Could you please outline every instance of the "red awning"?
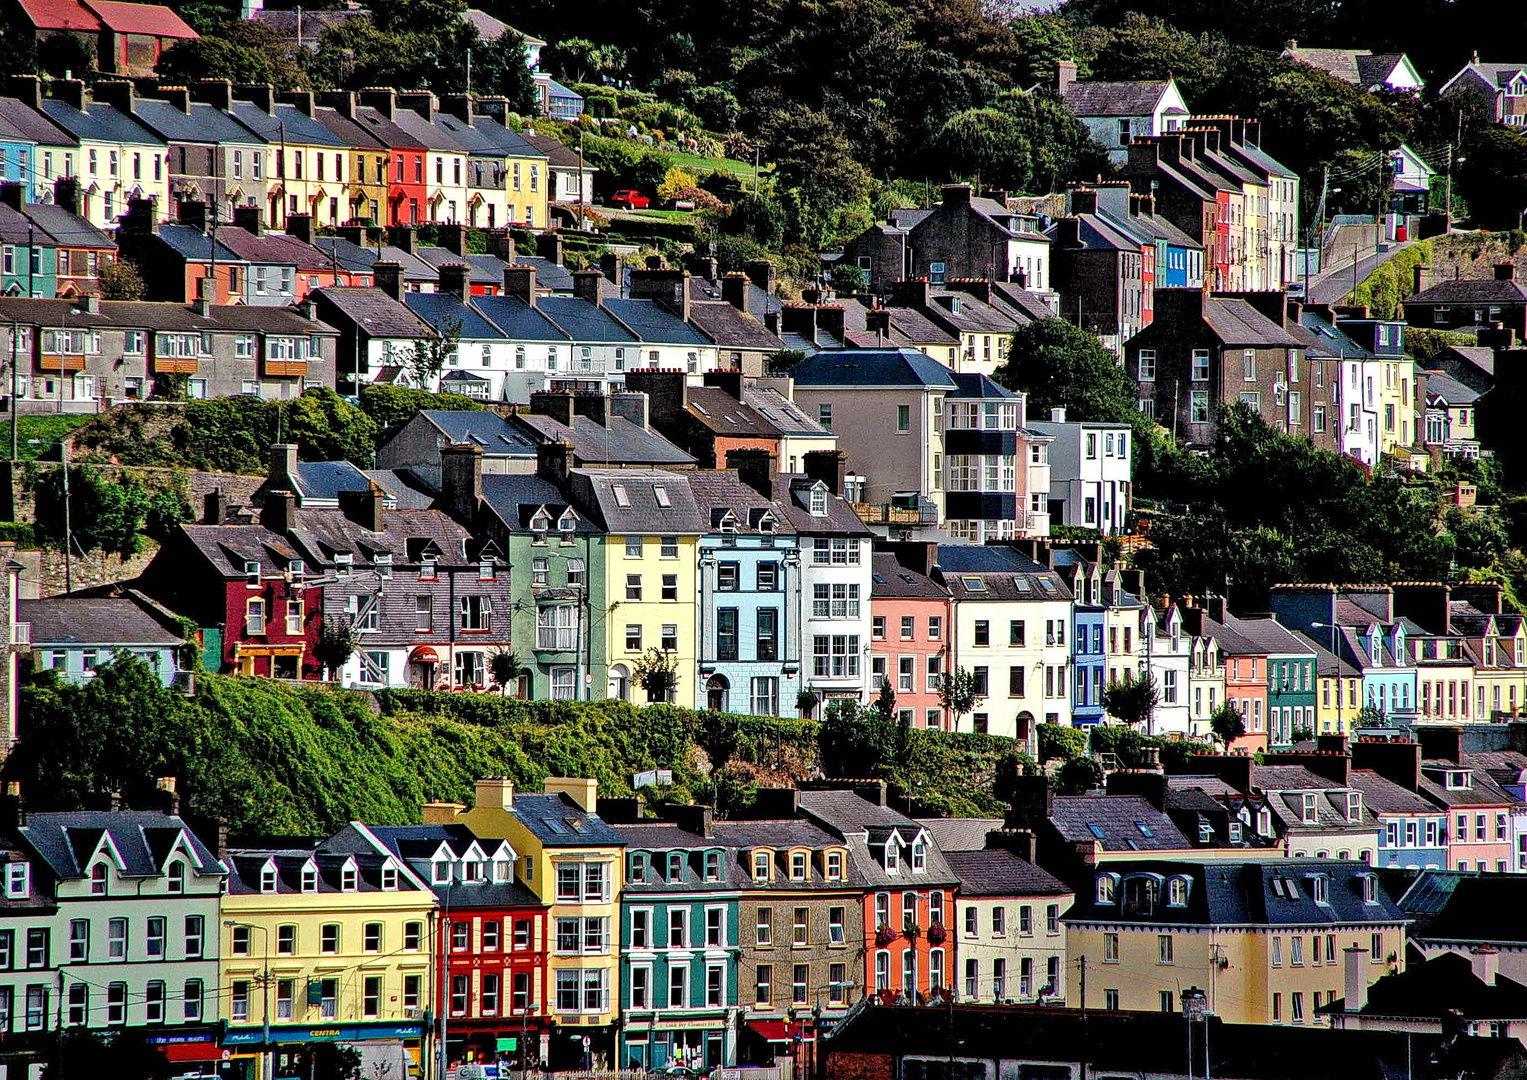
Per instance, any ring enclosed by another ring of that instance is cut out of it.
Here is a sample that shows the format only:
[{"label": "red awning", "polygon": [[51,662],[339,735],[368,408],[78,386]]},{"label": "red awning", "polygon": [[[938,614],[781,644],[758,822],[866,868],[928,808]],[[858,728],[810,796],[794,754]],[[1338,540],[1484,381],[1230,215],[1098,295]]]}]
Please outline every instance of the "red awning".
[{"label": "red awning", "polygon": [[439,657],[435,650],[426,644],[415,648],[411,653],[409,657],[410,662],[433,664],[439,663]]},{"label": "red awning", "polygon": [[747,1026],[766,1041],[773,1043],[791,1043],[798,1032],[805,1041],[812,1041],[811,1023],[798,1020],[794,1023],[779,1019],[760,1019],[747,1022]]},{"label": "red awning", "polygon": [[170,1062],[191,1062],[214,1061],[222,1059],[222,1051],[214,1040],[209,1040],[204,1042],[170,1043],[158,1047]]}]

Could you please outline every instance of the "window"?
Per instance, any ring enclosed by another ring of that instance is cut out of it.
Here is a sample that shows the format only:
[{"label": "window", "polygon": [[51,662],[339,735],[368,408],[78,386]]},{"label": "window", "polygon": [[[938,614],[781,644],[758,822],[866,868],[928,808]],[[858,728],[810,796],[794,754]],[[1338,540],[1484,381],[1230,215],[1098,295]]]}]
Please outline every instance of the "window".
[{"label": "window", "polygon": [[1169,965],[1174,963],[1174,951],[1172,934],[1158,935],[1158,964]]},{"label": "window", "polygon": [[162,959],[166,954],[166,919],[160,915],[147,918],[145,942],[147,956],[151,959]]},{"label": "window", "polygon": [[1191,379],[1195,382],[1207,382],[1209,378],[1209,351],[1205,349],[1196,349],[1192,351],[1191,364]]},{"label": "window", "polygon": [[363,951],[369,953],[378,953],[382,951],[382,924],[377,922],[368,922],[363,925]]},{"label": "window", "polygon": [[805,946],[809,944],[809,933],[810,917],[808,908],[798,907],[794,909],[792,929],[792,946]]},{"label": "window", "polygon": [[321,931],[321,953],[326,954],[335,954],[339,952],[340,934],[340,924],[322,924]]},{"label": "window", "polygon": [[688,1003],[687,982],[688,968],[682,965],[674,964],[669,967],[669,991],[668,1006],[673,1007],[685,1007]]},{"label": "window", "polygon": [[642,576],[639,574],[628,574],[626,577],[626,595],[625,597],[627,601],[642,601]]},{"label": "window", "polygon": [[758,964],[757,969],[755,987],[755,1002],[761,1006],[770,1006],[772,1002],[772,982],[773,964]]},{"label": "window", "polygon": [[187,915],[184,922],[184,946],[187,959],[198,959],[202,957],[204,945],[204,917],[200,915]]},{"label": "window", "polygon": [[1119,937],[1117,933],[1104,933],[1104,940],[1103,963],[1119,963]]},{"label": "window", "polygon": [[124,918],[113,918],[108,921],[108,960],[126,961],[128,953],[128,920]]},{"label": "window", "polygon": [[678,576],[674,574],[663,574],[661,581],[661,600],[666,601],[675,601],[679,600],[678,591]]},{"label": "window", "polygon": [[762,946],[772,945],[772,909],[767,907],[758,907],[756,921],[756,944]]},{"label": "window", "polygon": [[184,982],[182,998],[182,1010],[183,1020],[187,1022],[197,1022],[202,1018],[203,1008],[203,982],[199,979],[189,979]]},{"label": "window", "polygon": [[277,955],[294,955],[296,951],[296,925],[287,924],[277,927],[276,944]]},{"label": "window", "polygon": [[[792,982],[792,1003],[800,1005],[807,1004],[809,999],[809,965],[796,963],[793,967]],[[908,954],[912,954],[912,950],[908,950]]]}]

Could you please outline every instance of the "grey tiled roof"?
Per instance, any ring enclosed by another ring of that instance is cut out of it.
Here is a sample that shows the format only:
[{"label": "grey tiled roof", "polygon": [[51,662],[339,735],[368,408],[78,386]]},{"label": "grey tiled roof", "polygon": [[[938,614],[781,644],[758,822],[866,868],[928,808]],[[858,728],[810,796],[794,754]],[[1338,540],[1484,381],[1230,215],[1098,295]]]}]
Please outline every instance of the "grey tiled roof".
[{"label": "grey tiled roof", "polygon": [[873,565],[871,595],[875,598],[948,598],[947,590],[927,576],[909,569],[898,562],[893,554],[876,552],[873,557]]},{"label": "grey tiled roof", "polygon": [[606,530],[615,534],[698,534],[710,531],[710,515],[702,511],[684,473],[644,469],[582,469],[574,474],[574,489],[595,508]]},{"label": "grey tiled roof", "polygon": [[743,400],[762,415],[781,433],[787,435],[829,437],[830,433],[809,417],[794,403],[771,387],[745,387],[743,391]]},{"label": "grey tiled roof", "polygon": [[822,517],[811,515],[809,508],[809,492],[816,482],[803,474],[780,473],[780,479],[783,493],[776,503],[801,535],[847,535],[867,537],[872,534],[847,501],[840,496],[827,495],[827,514]]},{"label": "grey tiled roof", "polygon": [[[566,497],[553,485],[533,475],[525,474],[493,474],[483,476],[483,499],[486,506],[504,525],[510,532],[530,532],[530,524],[539,509],[544,508],[554,522],[559,521],[568,506]],[[599,532],[598,526],[575,510],[576,522],[574,532],[582,534]]]},{"label": "grey tiled roof", "polygon": [[450,908],[521,907],[542,907],[540,900],[520,882],[498,883],[487,880],[471,883],[434,884],[426,867],[430,857],[443,843],[457,856],[466,853],[475,842],[488,854],[496,850],[502,841],[486,838],[480,840],[467,826],[459,824],[381,826],[371,825],[364,826],[382,845],[407,863]]},{"label": "grey tiled roof", "polygon": [[1352,769],[1349,775],[1349,786],[1362,792],[1366,806],[1378,813],[1435,813],[1437,808],[1421,796],[1370,770],[1362,769]]},{"label": "grey tiled roof", "polygon": [[1224,344],[1242,346],[1302,347],[1304,343],[1264,316],[1245,300],[1219,297],[1212,297],[1204,301],[1203,307],[1204,319]]},{"label": "grey tiled roof", "polygon": [[624,846],[625,842],[619,833],[596,814],[588,813],[564,793],[542,794],[515,792],[512,813],[538,841],[548,848],[591,846]]},{"label": "grey tiled roof", "polygon": [[985,849],[987,833],[1004,829],[1005,823],[1002,818],[926,818],[917,820],[929,833],[944,852],[978,851]]},{"label": "grey tiled roof", "polygon": [[738,535],[761,534],[762,515],[767,511],[773,519],[772,533],[782,535],[794,533],[794,529],[775,504],[740,480],[735,472],[724,470],[694,470],[685,474],[701,514],[711,523],[710,532],[716,532],[720,515],[731,510]]},{"label": "grey tiled roof", "polygon": [[608,311],[638,335],[643,342],[682,345],[703,345],[708,342],[698,331],[657,301],[644,299],[609,299],[603,304]]},{"label": "grey tiled roof", "polygon": [[571,427],[545,415],[520,414],[512,420],[538,442],[564,441],[572,444],[575,460],[580,464],[608,464],[629,463],[636,466],[693,465],[692,457],[656,433],[619,416],[609,416],[603,426],[587,416],[575,416]]},{"label": "grey tiled roof", "polygon": [[393,298],[379,288],[332,287],[316,291],[315,298],[326,300],[357,325],[360,331],[373,338],[393,338],[416,339],[428,334],[428,325],[405,304]]},{"label": "grey tiled roof", "polygon": [[942,578],[952,597],[967,600],[1006,600],[1065,601],[1074,595],[1061,576],[1010,547],[942,544],[938,546],[937,563]]},{"label": "grey tiled roof", "polygon": [[[929,842],[925,848],[925,868],[920,872],[912,869],[910,852],[914,841],[925,832],[918,823],[890,807],[875,805],[851,791],[800,791],[800,812],[843,838],[850,854],[850,860],[868,884],[879,885],[956,884],[958,879],[936,844]],[[897,843],[899,869],[893,874],[876,853],[886,843]]]},{"label": "grey tiled roof", "polygon": [[167,617],[154,613],[148,601],[141,601],[130,596],[101,598],[59,596],[40,599],[18,600],[16,621],[31,624],[31,640],[34,645],[69,644],[125,647],[155,645],[179,645],[184,638],[166,627]]},{"label": "grey tiled roof", "polygon": [[744,401],[739,401],[719,387],[689,387],[686,393],[690,413],[694,419],[718,435],[763,438],[777,437],[780,433],[773,424]]},{"label": "grey tiled roof", "polygon": [[386,493],[390,500],[390,507],[403,510],[421,510],[431,508],[438,496],[439,492],[408,469],[365,470],[365,475]]},{"label": "grey tiled roof", "polygon": [[1005,849],[947,852],[944,857],[960,881],[961,896],[1054,896],[1071,895],[1073,889],[1040,867]]},{"label": "grey tiled roof", "polygon": [[690,305],[690,321],[707,338],[722,347],[776,350],[783,348],[783,342],[752,315],[742,313],[727,302],[697,302]]},{"label": "grey tiled roof", "polygon": [[1068,108],[1079,117],[1104,116],[1138,116],[1152,114],[1169,86],[1165,80],[1127,82],[1079,81],[1071,83],[1065,90],[1062,96]]},{"label": "grey tiled roof", "polygon": [[1172,821],[1145,799],[1137,796],[1073,796],[1053,798],[1049,822],[1065,840],[1073,842],[1100,842],[1104,851],[1188,850],[1192,846]]},{"label": "grey tiled roof", "polygon": [[337,500],[341,492],[365,491],[370,487],[369,480],[359,468],[347,461],[329,461],[325,462],[299,462],[296,467],[296,474],[291,479],[300,502],[319,500],[330,501]]},{"label": "grey tiled roof", "polygon": [[225,868],[180,817],[152,811],[82,811],[30,813],[18,834],[48,864],[51,871],[61,879],[82,879],[88,875],[88,861],[107,835],[125,866],[124,874],[133,877],[160,877],[172,844],[183,835],[194,856],[194,876],[223,876]]},{"label": "grey tiled roof", "polygon": [[1403,303],[1407,304],[1486,303],[1507,305],[1527,303],[1527,289],[1514,280],[1498,280],[1493,278],[1471,279],[1444,280],[1408,297]]},{"label": "grey tiled roof", "polygon": [[953,390],[956,385],[950,370],[922,353],[908,348],[891,350],[853,350],[821,352],[797,364],[790,373],[798,387],[925,386]]},{"label": "grey tiled roof", "polygon": [[453,445],[472,443],[482,447],[484,457],[535,458],[535,441],[497,413],[490,410],[423,410],[419,415],[423,417],[440,432],[443,438]]}]

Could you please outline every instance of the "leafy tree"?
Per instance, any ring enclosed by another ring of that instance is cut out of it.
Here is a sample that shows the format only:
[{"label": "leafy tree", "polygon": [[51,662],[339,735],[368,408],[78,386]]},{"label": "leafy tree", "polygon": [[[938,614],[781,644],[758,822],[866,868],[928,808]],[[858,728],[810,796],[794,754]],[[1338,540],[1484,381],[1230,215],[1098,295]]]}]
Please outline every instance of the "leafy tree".
[{"label": "leafy tree", "polygon": [[1027,394],[1027,410],[1031,416],[1046,416],[1052,408],[1066,407],[1068,421],[1133,422],[1138,415],[1134,390],[1115,356],[1100,344],[1095,334],[1062,319],[1050,318],[1035,321],[1017,330],[1011,337],[1007,363],[996,371],[994,378],[1007,388]]},{"label": "leafy tree", "polygon": [[1227,751],[1234,741],[1244,736],[1246,729],[1244,721],[1239,709],[1226,700],[1216,710],[1209,719],[1210,730]]},{"label": "leafy tree", "polygon": [[1163,80],[1170,77],[1176,79],[1182,92],[1191,100],[1204,93],[1213,91],[1226,73],[1226,65],[1232,62],[1230,44],[1217,33],[1193,34],[1176,28],[1159,17],[1132,11],[1124,13],[1122,21],[1112,26],[1096,24],[1084,31],[1082,47],[1089,53],[1090,78],[1105,80]]},{"label": "leafy tree", "polygon": [[1082,795],[1103,785],[1105,777],[1102,766],[1095,760],[1089,757],[1077,757],[1065,761],[1057,771],[1054,778],[1054,786],[1056,795]]},{"label": "leafy tree", "polygon": [[1038,726],[1038,756],[1041,763],[1056,758],[1066,760],[1087,755],[1088,749],[1088,736],[1085,730],[1048,723]]},{"label": "leafy tree", "polygon": [[665,652],[652,645],[633,666],[633,675],[637,683],[646,691],[649,702],[672,702],[678,686],[678,654]]},{"label": "leafy tree", "polygon": [[262,23],[241,20],[235,15],[198,39],[179,42],[163,53],[156,69],[162,79],[186,83],[207,79],[228,79],[238,83],[268,83],[285,90],[307,89],[311,85],[304,71],[288,56],[286,42],[276,30]]},{"label": "leafy tree", "polygon": [[938,693],[941,705],[950,717],[953,725],[957,725],[960,717],[972,712],[985,700],[985,695],[977,692],[977,684],[973,672],[957,665],[951,665],[949,670],[940,681]]},{"label": "leafy tree", "polygon": [[342,617],[326,617],[321,620],[316,641],[313,646],[313,654],[326,671],[331,680],[337,679],[340,672],[354,654],[359,642],[357,631],[350,621]]},{"label": "leafy tree", "polygon": [[877,698],[874,704],[874,710],[880,720],[889,723],[894,721],[897,715],[896,700],[896,695],[889,679],[882,679]]},{"label": "leafy tree", "polygon": [[440,327],[430,326],[428,335],[401,352],[402,365],[408,370],[409,376],[421,389],[430,390],[448,363],[453,362],[457,354],[461,328],[461,321],[457,319],[446,319]]},{"label": "leafy tree", "polygon": [[[172,492],[151,493],[141,483],[125,474],[112,478],[94,467],[69,465],[69,527],[76,552],[105,551],[126,558],[137,554],[149,539],[163,539],[175,525],[191,516],[183,500]],[[62,468],[51,470],[40,477],[35,487],[36,531],[39,538],[61,544],[65,538],[63,476]]]},{"label": "leafy tree", "polygon": [[850,142],[828,115],[794,103],[767,116],[760,133],[765,147],[776,166],[778,187],[783,190],[788,236],[817,248],[842,227],[841,214],[847,208],[865,198],[869,189],[869,172],[854,158]]},{"label": "leafy tree", "polygon": [[479,411],[483,404],[463,395],[449,394],[437,394],[409,387],[401,387],[372,383],[363,386],[359,392],[360,408],[373,422],[379,437],[383,437],[422,410]]},{"label": "leafy tree", "polygon": [[1143,723],[1148,725],[1159,700],[1159,692],[1154,675],[1147,671],[1142,677],[1126,672],[1121,680],[1105,688],[1103,696],[1103,704],[1106,712],[1125,724],[1132,725]]},{"label": "leafy tree", "polygon": [[498,684],[501,690],[501,695],[507,696],[511,685],[517,683],[521,676],[527,673],[527,669],[521,662],[517,654],[513,651],[500,649],[492,653],[488,658],[489,673],[494,682]]},{"label": "leafy tree", "polygon": [[558,40],[556,44],[543,50],[542,65],[576,82],[595,82],[620,74],[628,63],[625,50],[606,44],[598,44],[585,38],[571,37]]},{"label": "leafy tree", "polygon": [[1057,61],[1075,59],[1079,53],[1075,24],[1059,15],[1035,15],[1013,20],[1011,29],[1020,53],[1018,76],[1020,86],[1031,86],[1042,83],[1047,84],[1055,78]]},{"label": "leafy tree", "polygon": [[373,420],[362,410],[327,388],[315,386],[293,401],[270,403],[280,412],[278,426],[284,438],[298,443],[306,460],[347,460],[368,466],[376,444],[377,429]]},{"label": "leafy tree", "polygon": [[866,284],[863,269],[856,265],[840,262],[832,267],[829,278],[834,294],[841,296],[852,296],[864,289]]},{"label": "leafy tree", "polygon": [[138,301],[143,299],[146,287],[143,277],[131,262],[113,258],[104,260],[99,269],[98,278],[102,300]]},{"label": "leafy tree", "polygon": [[984,107],[962,111],[949,118],[940,130],[935,142],[935,150],[948,160],[951,171],[956,175],[979,177],[982,183],[1002,186],[1018,190],[1027,190],[1031,176],[1030,162],[1032,150],[1017,118],[996,108]]},{"label": "leafy tree", "polygon": [[73,33],[58,33],[41,40],[36,46],[36,63],[43,73],[59,78],[71,75],[77,78],[87,76],[97,68],[97,55],[95,45],[84,36]]},{"label": "leafy tree", "polygon": [[662,181],[658,186],[656,194],[659,200],[666,202],[671,202],[679,198],[682,189],[696,187],[699,178],[692,172],[678,167],[671,167],[665,174]]},{"label": "leafy tree", "polygon": [[525,41],[522,35],[509,30],[493,41],[483,40],[479,34],[475,43],[469,46],[472,53],[472,85],[474,92],[502,96],[508,99],[510,111],[523,115],[535,115],[539,110],[539,99],[529,67]]}]

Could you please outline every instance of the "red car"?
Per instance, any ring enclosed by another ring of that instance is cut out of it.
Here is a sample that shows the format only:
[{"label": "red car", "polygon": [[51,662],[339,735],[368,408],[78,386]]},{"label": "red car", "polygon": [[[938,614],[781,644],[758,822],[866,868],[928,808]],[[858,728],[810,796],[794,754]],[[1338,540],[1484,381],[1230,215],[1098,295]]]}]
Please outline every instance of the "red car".
[{"label": "red car", "polygon": [[650,199],[635,190],[621,190],[614,193],[610,203],[615,207],[632,210],[648,208],[650,204]]}]

